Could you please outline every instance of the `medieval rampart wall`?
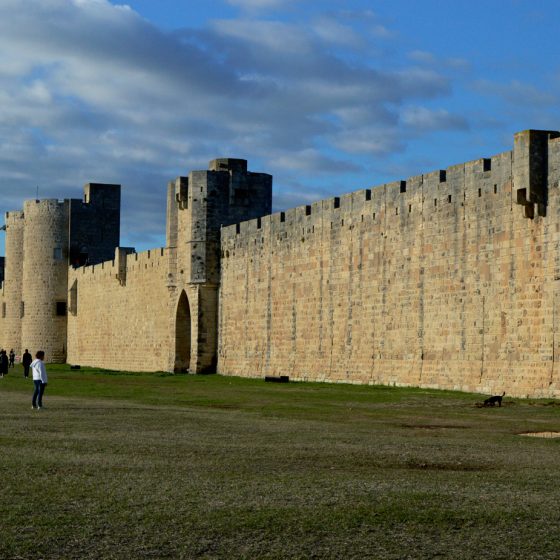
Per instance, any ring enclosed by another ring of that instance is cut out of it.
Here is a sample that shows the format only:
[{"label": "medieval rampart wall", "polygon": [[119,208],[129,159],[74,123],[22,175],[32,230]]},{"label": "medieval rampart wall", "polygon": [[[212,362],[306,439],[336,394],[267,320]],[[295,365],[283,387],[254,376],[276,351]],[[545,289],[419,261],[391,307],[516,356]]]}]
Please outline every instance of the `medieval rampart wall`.
[{"label": "medieval rampart wall", "polygon": [[23,262],[24,215],[22,211],[6,213],[6,254],[10,254],[11,258],[5,260],[5,280],[2,286],[2,291],[0,299],[1,306],[0,321],[0,347],[9,351],[12,347],[19,353],[21,346],[21,333]]},{"label": "medieval rampart wall", "polygon": [[218,373],[247,376],[290,375],[293,379],[417,386],[492,393],[504,390],[515,396],[560,396],[559,342],[560,216],[560,141],[550,140],[548,146],[548,195],[546,216],[525,217],[523,206],[517,204],[512,151],[397,182],[333,198],[222,229],[218,362]]},{"label": "medieval rampart wall", "polygon": [[170,249],[157,249],[128,255],[117,252],[115,260],[71,270],[69,276],[68,363],[131,371],[159,371],[168,369],[168,364],[172,342],[170,322],[176,313],[169,312],[170,294],[168,279]]}]

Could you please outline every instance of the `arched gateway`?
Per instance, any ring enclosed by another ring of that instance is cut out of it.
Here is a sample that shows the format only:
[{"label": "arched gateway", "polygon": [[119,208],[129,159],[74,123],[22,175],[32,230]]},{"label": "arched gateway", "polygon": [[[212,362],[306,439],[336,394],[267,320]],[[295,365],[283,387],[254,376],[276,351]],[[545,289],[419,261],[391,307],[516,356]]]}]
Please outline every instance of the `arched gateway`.
[{"label": "arched gateway", "polygon": [[191,315],[189,301],[186,293],[183,289],[177,305],[175,331],[175,361],[174,372],[184,372],[189,370],[191,355]]}]

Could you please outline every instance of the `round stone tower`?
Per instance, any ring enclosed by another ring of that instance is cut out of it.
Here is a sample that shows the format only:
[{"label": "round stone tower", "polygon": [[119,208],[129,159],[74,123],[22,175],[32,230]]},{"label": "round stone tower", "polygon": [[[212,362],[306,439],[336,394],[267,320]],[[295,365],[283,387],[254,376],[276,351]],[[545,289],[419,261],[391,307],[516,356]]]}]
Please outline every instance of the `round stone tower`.
[{"label": "round stone tower", "polygon": [[5,221],[6,228],[5,241],[5,268],[4,297],[2,303],[2,331],[0,335],[0,346],[8,351],[13,348],[17,354],[21,354],[21,309],[22,295],[23,263],[24,215],[23,211],[6,212]]},{"label": "round stone tower", "polygon": [[24,347],[29,349],[33,354],[38,350],[45,350],[47,362],[64,362],[66,357],[67,311],[68,246],[69,228],[68,201],[61,202],[54,199],[30,200],[24,202],[25,232],[23,243],[23,282],[22,298],[21,341]]}]

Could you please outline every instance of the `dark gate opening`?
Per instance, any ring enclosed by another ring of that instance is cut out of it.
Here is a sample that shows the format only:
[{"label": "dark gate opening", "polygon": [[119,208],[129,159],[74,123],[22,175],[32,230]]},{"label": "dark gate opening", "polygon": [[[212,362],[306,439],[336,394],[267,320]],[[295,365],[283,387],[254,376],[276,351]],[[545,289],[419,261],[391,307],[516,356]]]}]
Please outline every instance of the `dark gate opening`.
[{"label": "dark gate opening", "polygon": [[176,342],[175,355],[175,363],[174,372],[187,372],[189,369],[191,354],[191,317],[189,301],[185,291],[183,291],[179,299],[176,317],[175,338]]}]

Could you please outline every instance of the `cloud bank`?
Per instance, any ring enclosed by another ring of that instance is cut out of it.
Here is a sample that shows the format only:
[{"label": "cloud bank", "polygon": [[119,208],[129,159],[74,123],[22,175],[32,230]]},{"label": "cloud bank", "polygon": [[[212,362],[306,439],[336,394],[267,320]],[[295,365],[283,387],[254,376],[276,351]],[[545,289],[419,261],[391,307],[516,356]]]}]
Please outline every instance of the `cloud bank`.
[{"label": "cloud bank", "polygon": [[[399,66],[385,62],[385,42],[391,42],[392,32],[369,11],[322,14],[297,22],[279,18],[258,19],[258,11],[281,6],[276,0],[227,0],[242,11],[235,20],[215,19],[202,28],[184,28],[169,32],[159,29],[129,7],[100,0],[4,0],[0,5],[0,188],[0,211],[19,209],[23,198],[34,197],[37,184],[42,197],[77,197],[82,184],[91,180],[123,183],[123,243],[150,246],[163,242],[166,182],[177,175],[205,167],[211,158],[226,156],[248,158],[251,169],[270,172],[282,178],[274,188],[283,205],[294,205],[306,199],[298,183],[303,172],[312,178],[307,185],[309,192],[320,191],[346,174],[358,176],[365,168],[364,157],[373,160],[406,149],[405,134],[469,128],[467,119],[437,105],[451,93],[450,79],[432,66],[430,53],[415,53]],[[350,184],[338,191],[359,188],[360,184]]]}]

